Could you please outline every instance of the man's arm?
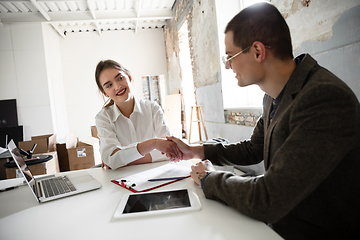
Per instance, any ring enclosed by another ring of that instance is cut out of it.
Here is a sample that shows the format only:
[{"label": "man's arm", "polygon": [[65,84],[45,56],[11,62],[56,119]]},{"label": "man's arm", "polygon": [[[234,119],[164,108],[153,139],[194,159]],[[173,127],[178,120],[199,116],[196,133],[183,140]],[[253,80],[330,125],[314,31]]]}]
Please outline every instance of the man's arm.
[{"label": "man's arm", "polygon": [[[314,208],[310,207],[319,202],[333,200],[325,197],[320,193],[327,193],[337,189],[337,195],[343,199],[337,203],[335,199],[331,204],[341,204],[346,211],[351,210],[346,208],[341,202],[351,199],[351,191],[345,191],[338,186],[348,186],[347,178],[336,176],[341,176],[343,172],[350,173],[351,168],[346,171],[346,164],[354,164],[350,151],[354,152],[358,143],[358,129],[356,125],[359,120],[359,109],[354,100],[350,98],[347,92],[340,88],[333,87],[329,84],[324,84],[297,96],[296,100],[287,111],[283,121],[277,125],[291,126],[285,140],[272,152],[271,163],[264,176],[244,178],[230,173],[216,171],[211,173],[205,180],[203,184],[204,193],[207,198],[219,200],[258,220],[273,223],[278,221],[298,206],[306,204],[310,205],[306,214],[303,207],[298,214],[310,216],[312,211],[317,213],[313,216],[322,216],[321,213],[326,206],[318,205]],[[279,126],[279,130],[274,130],[273,137],[285,134]],[[331,173],[332,177],[328,178]]]},{"label": "man's arm", "polygon": [[231,164],[240,165],[250,165],[257,164],[263,161],[264,139],[264,121],[262,116],[258,121],[252,135],[250,140],[247,140],[242,142],[230,144],[224,144],[220,143],[216,144],[204,144],[204,158],[210,160],[213,164],[218,165],[233,165]]},{"label": "man's arm", "polygon": [[255,128],[252,136],[250,141],[246,141],[235,144],[205,144],[201,146],[190,146],[179,139],[175,137],[167,137],[167,139],[172,141],[176,143],[178,147],[183,154],[183,159],[176,159],[172,158],[172,160],[204,159],[208,159],[216,165],[229,165],[233,164],[238,165],[250,165],[260,163],[263,159],[263,149],[264,143],[263,132],[264,126],[262,118],[260,118]]}]

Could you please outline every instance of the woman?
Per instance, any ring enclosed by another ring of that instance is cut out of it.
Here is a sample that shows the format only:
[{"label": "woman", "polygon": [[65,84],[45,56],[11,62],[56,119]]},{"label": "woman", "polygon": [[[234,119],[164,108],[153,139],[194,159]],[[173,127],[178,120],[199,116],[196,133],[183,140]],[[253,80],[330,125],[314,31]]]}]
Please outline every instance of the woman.
[{"label": "woman", "polygon": [[108,97],[110,101],[95,117],[98,136],[100,139],[100,149],[101,157],[103,162],[102,167],[114,169],[124,166],[132,164],[150,163],[158,160],[165,160],[164,152],[170,157],[180,157],[182,154],[175,143],[165,139],[160,139],[171,135],[170,129],[166,124],[161,108],[157,103],[150,101],[136,99],[132,92],[132,79],[129,71],[118,63],[112,60],[107,60],[98,62],[95,74],[96,82],[100,92],[106,97]]}]

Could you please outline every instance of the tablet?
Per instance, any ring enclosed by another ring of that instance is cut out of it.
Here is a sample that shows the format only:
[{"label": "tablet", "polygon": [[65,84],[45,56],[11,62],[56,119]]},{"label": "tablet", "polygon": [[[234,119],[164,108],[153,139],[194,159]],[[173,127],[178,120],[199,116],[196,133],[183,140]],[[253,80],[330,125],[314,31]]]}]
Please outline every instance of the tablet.
[{"label": "tablet", "polygon": [[114,218],[124,218],[140,216],[158,215],[160,214],[182,212],[186,211],[201,210],[201,204],[199,199],[197,195],[193,189],[176,189],[174,190],[159,191],[140,193],[131,193],[124,195],[119,204],[114,214]]}]

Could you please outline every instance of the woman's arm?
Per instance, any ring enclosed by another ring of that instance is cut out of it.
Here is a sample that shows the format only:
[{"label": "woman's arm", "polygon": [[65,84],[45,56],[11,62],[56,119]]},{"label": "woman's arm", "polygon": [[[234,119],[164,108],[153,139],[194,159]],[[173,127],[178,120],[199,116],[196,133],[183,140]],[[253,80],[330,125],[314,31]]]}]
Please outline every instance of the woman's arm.
[{"label": "woman's arm", "polygon": [[[146,154],[145,156],[134,161],[127,164],[126,166],[130,165],[134,165],[146,163],[151,163],[152,161],[151,155],[150,154]],[[111,169],[111,168],[102,161],[102,165],[101,166],[102,168]],[[117,152],[121,150],[122,149],[119,148],[115,149],[111,155],[111,156],[113,155]]]},{"label": "woman's arm", "polygon": [[[165,153],[175,158],[179,158],[181,154],[175,143],[165,140],[167,139],[154,138],[141,142],[136,142],[126,146],[122,146],[118,139],[117,133],[114,125],[111,121],[105,110],[96,115],[96,126],[98,131],[98,135],[100,139],[100,151],[104,167],[113,169],[131,164],[151,162],[154,160],[153,155],[155,151],[153,150],[157,150],[159,156],[163,155],[160,153]],[[164,126],[156,126],[156,129],[163,129],[164,134],[169,133],[166,123]],[[142,116],[152,118],[151,111],[149,116]],[[165,159],[165,156],[161,157]]]},{"label": "woman's arm", "polygon": [[98,136],[100,139],[100,149],[101,157],[105,167],[115,169],[120,167],[125,166],[135,161],[144,157],[144,156],[139,153],[137,149],[137,143],[133,143],[129,145],[125,146],[120,143],[118,139],[115,131],[112,124],[104,111],[102,111],[97,115],[95,119],[98,132]]},{"label": "woman's arm", "polygon": [[180,158],[182,154],[178,147],[177,146],[173,141],[169,141],[165,139],[155,138],[154,139],[150,139],[140,143],[137,146],[139,153],[143,155],[150,153],[151,151],[156,149],[164,154],[166,154],[172,158],[176,158],[180,159]]}]

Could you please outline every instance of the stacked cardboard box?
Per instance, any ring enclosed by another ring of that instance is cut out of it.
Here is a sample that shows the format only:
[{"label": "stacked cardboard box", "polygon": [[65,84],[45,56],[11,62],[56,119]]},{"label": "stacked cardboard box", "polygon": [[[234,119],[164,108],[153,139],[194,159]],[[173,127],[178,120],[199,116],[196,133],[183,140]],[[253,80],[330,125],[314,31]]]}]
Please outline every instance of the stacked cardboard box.
[{"label": "stacked cardboard box", "polygon": [[66,138],[66,143],[60,144],[56,146],[59,159],[59,163],[61,172],[66,171],[85,169],[89,168],[95,165],[95,162],[93,145],[83,142],[79,141],[75,134],[69,134]]},{"label": "stacked cardboard box", "polygon": [[[57,152],[49,152],[47,153],[37,154],[34,156],[45,155],[51,155],[52,159],[46,162],[44,162],[28,166],[30,170],[33,175],[52,174],[60,172],[59,164],[58,161]],[[21,172],[20,173],[16,166],[13,168],[6,168],[5,170],[7,179],[19,177],[22,177]]]},{"label": "stacked cardboard box", "polygon": [[[51,174],[56,173],[60,171],[57,152],[56,151],[56,135],[54,134],[47,135],[33,136],[30,141],[19,142],[19,148],[25,150],[23,151],[31,150],[35,142],[37,145],[33,153],[33,157],[41,155],[48,155],[52,156],[52,159],[46,162],[40,163],[33,165],[29,165],[29,168],[33,175]],[[9,178],[21,177],[21,173],[17,171],[17,167],[11,168],[6,168],[6,176],[9,180]]]},{"label": "stacked cardboard box", "polygon": [[56,135],[54,134],[50,134],[48,135],[32,136],[30,141],[27,141],[19,142],[19,148],[25,150],[25,151],[30,150],[31,150],[34,144],[36,143],[37,145],[35,149],[34,154],[39,153],[43,153],[52,152],[56,151]]}]

